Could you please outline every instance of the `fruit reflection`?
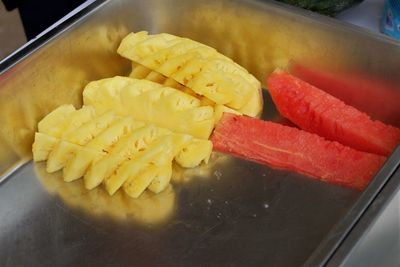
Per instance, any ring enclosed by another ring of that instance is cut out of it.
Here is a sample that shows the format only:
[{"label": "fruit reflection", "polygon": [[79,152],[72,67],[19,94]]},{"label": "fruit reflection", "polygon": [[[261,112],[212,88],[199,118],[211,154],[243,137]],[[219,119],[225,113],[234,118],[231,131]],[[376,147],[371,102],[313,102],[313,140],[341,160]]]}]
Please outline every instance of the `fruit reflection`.
[{"label": "fruit reflection", "polygon": [[85,189],[82,179],[69,183],[64,182],[62,178],[62,172],[51,173],[47,173],[45,164],[42,162],[34,164],[35,173],[40,181],[49,193],[59,196],[67,205],[80,210],[90,215],[98,217],[106,217],[118,221],[126,221],[139,223],[149,225],[147,224],[158,225],[164,223],[172,216],[175,209],[176,197],[175,192],[170,184],[163,192],[157,194],[147,191],[142,194],[138,199],[132,199],[121,190],[110,196],[101,186],[89,191]]}]

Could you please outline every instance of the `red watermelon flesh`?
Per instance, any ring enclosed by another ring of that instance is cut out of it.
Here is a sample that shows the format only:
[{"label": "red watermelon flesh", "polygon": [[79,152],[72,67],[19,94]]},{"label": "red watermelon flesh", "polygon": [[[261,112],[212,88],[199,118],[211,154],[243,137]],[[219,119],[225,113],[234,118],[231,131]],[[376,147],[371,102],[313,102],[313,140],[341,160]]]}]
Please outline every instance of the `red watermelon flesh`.
[{"label": "red watermelon flesh", "polygon": [[327,140],[317,135],[292,127],[285,126],[275,123],[242,116],[225,113],[217,125],[211,138],[215,150],[220,152],[229,153],[243,158],[272,166],[297,172],[328,182],[361,190],[366,187],[370,180],[382,165],[385,159],[384,157],[377,155],[359,151],[336,142]]},{"label": "red watermelon flesh", "polygon": [[400,86],[394,83],[377,78],[370,75],[366,75],[361,73],[355,73],[335,71],[325,71],[317,67],[302,65],[304,64],[292,61],[290,65],[290,72],[297,77],[344,101],[345,103],[365,112],[370,116],[383,122],[398,127],[400,126]]},{"label": "red watermelon flesh", "polygon": [[275,104],[280,113],[304,130],[315,133],[328,139],[336,141],[359,150],[386,156],[390,154],[400,142],[400,131],[399,129],[376,120],[374,121],[366,114],[349,105],[304,81],[285,72],[280,71],[276,71],[268,77],[268,89]]}]

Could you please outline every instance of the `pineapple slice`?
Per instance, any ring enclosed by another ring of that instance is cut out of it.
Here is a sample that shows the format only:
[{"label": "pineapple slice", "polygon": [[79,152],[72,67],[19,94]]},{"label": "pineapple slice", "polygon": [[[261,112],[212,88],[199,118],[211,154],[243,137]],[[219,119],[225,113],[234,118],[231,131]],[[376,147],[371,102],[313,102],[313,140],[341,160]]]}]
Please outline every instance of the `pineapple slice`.
[{"label": "pineapple slice", "polygon": [[81,149],[77,151],[75,155],[70,158],[63,170],[63,176],[66,181],[72,181],[77,179],[81,177],[85,174],[89,167],[92,163],[99,160],[108,153],[113,145],[121,138],[125,135],[130,134],[134,130],[143,127],[145,123],[139,122],[134,122],[131,117],[125,117],[115,122],[108,128],[102,132],[96,137],[89,142]]},{"label": "pineapple slice", "polygon": [[136,65],[133,61],[132,63],[132,70],[130,74],[129,75],[130,78],[139,79],[143,79],[147,77],[152,71],[149,69],[141,65],[137,64]]},{"label": "pineapple slice", "polygon": [[93,163],[89,168],[84,177],[85,187],[88,189],[92,189],[100,184],[103,180],[107,178],[126,160],[132,157],[140,151],[144,150],[155,138],[168,133],[168,131],[152,126],[147,126],[142,128],[141,128],[129,135],[125,136],[119,140],[111,150],[110,153],[98,161]]},{"label": "pineapple slice", "polygon": [[259,91],[261,87],[260,82],[257,80],[242,67],[235,63],[230,59],[220,54],[214,49],[201,44],[192,40],[175,36],[162,34],[149,35],[146,33],[141,32],[136,34],[132,33],[122,40],[118,53],[123,56],[150,69],[154,70],[181,83],[194,91],[198,94],[203,95],[218,104],[224,104],[236,110],[242,108],[249,102],[255,91]]},{"label": "pineapple slice", "polygon": [[114,110],[117,114],[121,114],[125,115],[124,112],[125,107],[121,105],[121,91],[126,89],[132,91],[132,94],[139,95],[144,92],[158,88],[163,87],[159,84],[150,81],[144,80],[134,79],[127,77],[115,76],[117,77],[103,79],[101,80],[90,82],[85,88],[83,92],[83,102],[87,105],[92,106],[96,108],[97,113],[102,113],[109,110]]},{"label": "pineapple slice", "polygon": [[249,102],[242,108],[236,111],[223,105],[217,104],[206,97],[197,94],[189,88],[182,85],[170,78],[167,78],[161,74],[155,71],[151,71],[151,70],[141,65],[132,62],[132,71],[129,77],[139,79],[143,78],[151,81],[159,83],[165,86],[174,88],[182,91],[199,99],[202,106],[214,106],[214,121],[218,122],[223,112],[228,112],[240,115],[244,114],[249,116],[256,117],[261,112],[263,103],[261,93],[261,89],[253,92]]},{"label": "pineapple slice", "polygon": [[64,132],[68,125],[69,120],[68,119],[75,111],[75,107],[72,105],[61,105],[50,113],[38,123],[38,132],[46,134],[57,138],[61,137],[62,133]]},{"label": "pineapple slice", "polygon": [[164,48],[170,46],[177,37],[169,34],[164,33],[155,37],[147,35],[149,34],[145,31],[134,33],[130,33],[124,38],[125,42],[121,42],[117,52],[124,51],[126,55],[136,59],[141,57],[141,55],[147,55],[155,52],[156,51]]},{"label": "pineapple slice", "polygon": [[89,121],[96,116],[96,113],[94,108],[90,106],[84,106],[80,109],[75,111],[76,112],[70,113],[72,114],[64,119],[66,120],[62,122],[58,122],[58,123],[63,124],[65,123],[65,128],[63,128],[63,131],[61,137],[66,133],[64,132],[69,132],[73,131]]},{"label": "pineapple slice", "polygon": [[[152,123],[160,127],[166,128],[175,132],[189,134],[195,137],[200,138],[207,139],[211,133],[214,125],[213,110],[212,106],[201,106],[201,102],[196,98],[173,88],[163,87],[159,84],[150,81],[133,79],[129,85],[125,86],[118,82],[121,77],[115,77],[116,81],[109,79],[102,80],[90,83],[85,89],[83,93],[84,97],[84,104],[91,105],[99,112],[103,111],[105,106],[114,110],[120,115],[131,115],[136,119],[148,123]],[[144,84],[148,85],[147,90],[142,85]]]},{"label": "pineapple slice", "polygon": [[[148,187],[149,190],[157,194],[165,190],[168,186],[170,182],[172,175],[172,162],[169,162],[171,163],[165,165],[159,166],[157,167],[157,171],[154,176],[151,183]],[[130,196],[129,192],[132,192],[130,188],[130,186],[124,184],[124,189]]]},{"label": "pineapple slice", "polygon": [[100,116],[94,118],[93,120],[89,121],[77,128],[74,128],[66,132],[62,137],[62,141],[55,145],[54,149],[49,153],[47,165],[47,172],[54,172],[59,170],[63,168],[74,154],[83,146],[87,144],[88,142],[99,134],[111,124],[116,118],[113,111],[109,111]]},{"label": "pineapple slice", "polygon": [[87,122],[76,129],[72,129],[65,133],[62,137],[62,139],[75,144],[82,145],[86,144],[95,137],[112,124],[117,118],[113,110],[96,117],[92,120]]},{"label": "pineapple slice", "polygon": [[46,160],[52,150],[56,147],[64,133],[68,130],[74,131],[77,128],[84,123],[90,120],[94,115],[94,109],[90,107],[85,107],[78,111],[76,111],[73,105],[62,105],[50,113],[38,123],[38,131],[35,135],[35,140],[32,149],[34,161]]},{"label": "pineapple slice", "polygon": [[47,160],[49,153],[52,151],[59,141],[59,139],[49,135],[38,132],[36,132],[34,142],[32,146],[33,158],[34,162]]},{"label": "pineapple slice", "polygon": [[[105,179],[105,187],[111,196],[128,180],[130,181],[143,170],[147,168],[151,165],[161,165],[160,162],[164,162],[164,157],[172,159],[173,147],[172,137],[168,134],[167,136],[161,137],[154,142],[149,145],[149,147],[135,155],[129,160],[124,162],[116,171],[113,175]],[[142,187],[146,188],[153,181],[148,179],[138,180],[138,187],[142,188]],[[162,157],[158,157],[162,154]]]},{"label": "pineapple slice", "polygon": [[166,165],[161,166],[157,166],[152,164],[150,164],[141,172],[138,175],[132,176],[123,184],[123,189],[129,196],[133,198],[138,198],[148,187],[153,193],[158,193],[164,190],[168,185],[172,175],[172,167],[171,163]]},{"label": "pineapple slice", "polygon": [[75,152],[75,151],[79,150],[82,146],[75,144],[62,140],[58,142],[54,149],[49,153],[47,162],[46,171],[50,173],[55,172],[63,168],[68,160],[72,157]]},{"label": "pineapple slice", "polygon": [[66,163],[63,169],[63,175],[64,181],[69,182],[73,181],[83,176],[92,162],[95,162],[106,156],[106,152],[101,151],[93,149],[87,146],[83,147],[79,147],[71,156]]},{"label": "pineapple slice", "polygon": [[212,150],[212,143],[208,140],[204,140],[196,139],[191,142],[182,148],[182,149],[174,158],[177,163],[181,166],[185,168],[191,168],[195,167],[199,165],[203,162],[207,164],[211,154]]}]

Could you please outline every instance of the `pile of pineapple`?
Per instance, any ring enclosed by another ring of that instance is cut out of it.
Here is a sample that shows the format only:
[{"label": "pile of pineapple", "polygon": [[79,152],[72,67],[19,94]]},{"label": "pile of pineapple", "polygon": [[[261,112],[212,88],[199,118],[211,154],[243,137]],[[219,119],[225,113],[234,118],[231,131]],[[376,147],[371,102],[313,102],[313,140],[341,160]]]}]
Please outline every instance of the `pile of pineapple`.
[{"label": "pile of pineapple", "polygon": [[191,40],[167,34],[150,35],[146,32],[130,33],[122,42],[118,50],[121,55],[132,60],[133,69],[129,77],[118,76],[91,82],[83,90],[83,107],[77,111],[72,105],[62,105],[40,120],[32,149],[34,162],[47,160],[47,172],[63,171],[64,180],[69,182],[83,177],[86,189],[92,189],[102,184],[111,196],[121,188],[131,197],[137,198],[147,189],[157,194],[167,188],[172,176],[172,167],[173,161],[185,168],[193,168],[203,163],[207,164],[212,151],[212,144],[208,139],[216,123],[224,112],[257,116],[262,108],[262,101],[260,83],[243,68],[212,48]]}]

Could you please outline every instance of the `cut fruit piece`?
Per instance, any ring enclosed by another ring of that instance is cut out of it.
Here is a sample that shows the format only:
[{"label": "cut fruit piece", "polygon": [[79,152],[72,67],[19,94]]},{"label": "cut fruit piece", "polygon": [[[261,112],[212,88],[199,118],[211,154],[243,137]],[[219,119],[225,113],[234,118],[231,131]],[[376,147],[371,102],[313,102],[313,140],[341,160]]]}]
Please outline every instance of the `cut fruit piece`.
[{"label": "cut fruit piece", "polygon": [[199,165],[203,162],[207,164],[211,154],[213,146],[211,141],[205,140],[195,139],[181,149],[181,150],[175,157],[175,161],[181,166],[185,168],[193,168]]},{"label": "cut fruit piece", "polygon": [[[161,192],[167,188],[171,179],[172,175],[172,163],[161,166],[157,166],[157,170],[151,183],[148,187],[149,190],[157,194]],[[124,185],[125,192],[131,192],[131,189],[126,190]],[[130,187],[128,186],[127,186],[125,187]]]},{"label": "cut fruit piece", "polygon": [[46,170],[50,173],[57,171],[63,168],[71,157],[75,154],[77,150],[79,150],[82,146],[78,145],[65,141],[61,140],[63,141],[58,142],[54,148],[49,154],[48,157]]},{"label": "cut fruit piece", "polygon": [[215,129],[211,139],[216,151],[230,153],[251,160],[277,167],[301,173],[328,182],[362,190],[367,186],[370,180],[380,168],[385,160],[384,157],[356,150],[336,142],[328,141],[318,135],[306,132],[295,128],[242,116],[238,116],[227,113],[225,113]]},{"label": "cut fruit piece", "polygon": [[96,116],[96,113],[94,108],[90,106],[83,106],[82,108],[70,114],[70,116],[66,117],[64,122],[58,122],[61,124],[65,123],[65,125],[66,125],[62,134],[61,137],[63,137],[66,133],[71,132],[80,127],[91,120]]},{"label": "cut fruit piece", "polygon": [[[239,109],[245,106],[252,96],[254,96],[254,91],[259,91],[260,87],[260,82],[256,79],[243,68],[227,57],[219,53],[214,49],[189,39],[171,35],[160,34],[150,35],[146,33],[140,32],[136,34],[132,33],[122,40],[118,53],[123,56],[150,69],[154,70],[188,87],[198,94],[203,95],[218,104],[225,104],[230,107],[235,109]],[[258,102],[253,100],[254,104]]]},{"label": "cut fruit piece", "polygon": [[172,175],[172,168],[171,164],[161,166],[151,165],[145,168],[142,172],[135,176],[133,176],[123,184],[123,189],[130,197],[135,198],[139,197],[148,187],[153,193],[158,193],[164,190],[168,185]]},{"label": "cut fruit piece", "polygon": [[46,116],[38,123],[38,133],[42,133],[58,138],[63,134],[68,125],[68,120],[67,118],[75,112],[75,107],[72,105],[61,105]]},{"label": "cut fruit piece", "polygon": [[96,117],[82,125],[77,129],[73,129],[65,133],[62,137],[63,140],[79,145],[84,145],[94,138],[111,125],[117,118],[112,110]]},{"label": "cut fruit piece", "polygon": [[285,72],[280,71],[276,71],[268,77],[268,87],[273,100],[278,109],[281,114],[306,131],[314,132],[330,140],[336,141],[362,151],[388,156],[400,142],[400,129],[385,124],[379,121],[374,121],[366,114],[313,86]]},{"label": "cut fruit piece", "polygon": [[215,112],[214,117],[215,123],[219,120],[222,115],[222,112],[230,112],[234,114],[242,114],[247,115],[253,117],[257,117],[262,112],[263,102],[262,93],[261,89],[253,91],[249,100],[241,109],[235,110],[223,105],[217,104],[211,100],[206,97],[197,94],[189,88],[184,86],[172,79],[168,78],[157,72],[149,69],[139,64],[132,63],[132,71],[129,77],[139,79],[147,79],[147,80],[159,83],[167,87],[171,87],[182,91],[186,93],[195,97],[200,100],[202,106],[214,106]]},{"label": "cut fruit piece", "polygon": [[[178,133],[190,134],[195,137],[207,139],[209,136],[214,126],[213,109],[211,106],[200,106],[200,101],[196,98],[173,88],[163,87],[159,84],[148,81],[126,78],[133,81],[126,86],[118,81],[121,77],[116,77],[117,81],[115,82],[111,79],[102,80],[90,83],[84,90],[84,104],[91,105],[99,112],[104,111],[104,106],[114,110],[120,115],[131,115],[134,119],[148,123],[153,123],[159,127],[166,128]],[[148,86],[146,90],[141,85],[144,81]]]},{"label": "cut fruit piece", "polygon": [[68,182],[73,181],[83,176],[92,162],[95,162],[104,157],[106,153],[87,147],[81,147],[75,151],[75,153],[69,159],[65,165],[63,169],[63,175],[64,181]]},{"label": "cut fruit piece", "polygon": [[131,134],[124,137],[119,140],[111,150],[110,153],[97,162],[91,165],[88,171],[84,177],[85,187],[88,189],[92,189],[100,184],[103,180],[107,178],[126,160],[133,157],[140,151],[144,150],[146,147],[158,137],[168,133],[163,129],[156,128],[152,126],[148,126],[143,128],[139,129]]},{"label": "cut fruit piece", "polygon": [[32,146],[33,160],[36,161],[34,162],[47,160],[49,153],[52,151],[59,141],[59,139],[52,136],[50,136],[46,134],[36,132],[34,142]]},{"label": "cut fruit piece", "polygon": [[[151,165],[163,165],[159,163],[161,153],[163,157],[171,157],[173,150],[172,136],[165,136],[158,139],[147,147],[144,151],[141,151],[135,155],[133,155],[131,159],[121,164],[114,174],[109,177],[105,179],[105,187],[109,194],[112,195],[127,181],[134,178],[143,170],[147,168]],[[147,180],[140,180],[138,181],[140,188],[146,184],[145,189],[152,181]],[[164,159],[161,162],[165,163]]]},{"label": "cut fruit piece", "polygon": [[109,110],[114,110],[118,114],[124,114],[125,107],[121,105],[121,90],[122,90],[128,87],[131,94],[137,96],[144,92],[158,88],[162,87],[161,85],[150,81],[144,80],[134,79],[127,77],[116,76],[112,78],[108,78],[90,82],[84,89],[83,94],[83,100],[84,104],[92,106],[96,108],[97,113],[101,114]]},{"label": "cut fruit piece", "polygon": [[241,108],[237,110],[239,113],[252,117],[259,117],[261,114],[263,107],[264,102],[263,99],[262,90],[261,88],[252,92],[249,101]]},{"label": "cut fruit piece", "polygon": [[223,105],[216,105],[214,109],[214,119],[216,123],[220,120],[224,112],[229,113],[231,113],[237,115],[242,115],[241,113],[237,111]]},{"label": "cut fruit piece", "polygon": [[134,121],[132,117],[127,116],[112,123],[110,126],[89,142],[86,145],[86,146],[96,150],[101,151],[110,152],[110,148],[122,137],[133,132],[135,130],[144,127],[145,123],[137,121]]}]

